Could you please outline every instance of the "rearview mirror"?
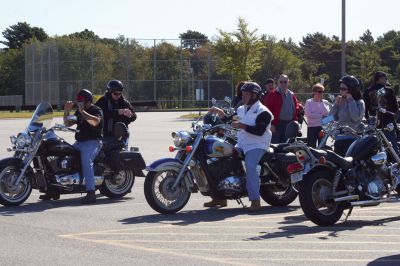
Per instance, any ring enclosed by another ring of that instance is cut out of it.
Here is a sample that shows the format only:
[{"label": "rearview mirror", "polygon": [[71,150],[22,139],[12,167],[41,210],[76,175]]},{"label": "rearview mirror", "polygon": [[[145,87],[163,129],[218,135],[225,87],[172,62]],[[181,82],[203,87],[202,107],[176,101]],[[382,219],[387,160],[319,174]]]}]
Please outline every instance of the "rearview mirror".
[{"label": "rearview mirror", "polygon": [[230,104],[231,104],[231,98],[227,96],[225,96],[224,101]]},{"label": "rearview mirror", "polygon": [[332,94],[328,94],[328,98],[330,102],[334,102],[335,100],[335,96]]}]

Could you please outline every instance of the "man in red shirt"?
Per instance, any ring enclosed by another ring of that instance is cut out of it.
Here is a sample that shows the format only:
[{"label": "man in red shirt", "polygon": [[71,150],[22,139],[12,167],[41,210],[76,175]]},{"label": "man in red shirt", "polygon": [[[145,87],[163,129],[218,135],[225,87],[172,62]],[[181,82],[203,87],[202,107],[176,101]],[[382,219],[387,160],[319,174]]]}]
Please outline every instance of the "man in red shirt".
[{"label": "man in red shirt", "polygon": [[297,98],[293,92],[289,89],[289,85],[290,81],[287,75],[281,74],[279,78],[278,86],[275,91],[269,93],[268,97],[263,99],[263,104],[273,113],[274,119],[271,126],[272,136],[272,143],[283,143],[287,141],[285,134],[287,124],[293,120],[297,120],[298,110],[298,102]]}]

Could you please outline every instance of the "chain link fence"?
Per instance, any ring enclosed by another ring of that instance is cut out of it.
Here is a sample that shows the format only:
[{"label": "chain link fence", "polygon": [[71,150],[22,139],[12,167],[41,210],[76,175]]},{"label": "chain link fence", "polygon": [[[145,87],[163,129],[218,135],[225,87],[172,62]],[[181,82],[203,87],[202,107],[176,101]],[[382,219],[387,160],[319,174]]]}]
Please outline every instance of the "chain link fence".
[{"label": "chain link fence", "polygon": [[124,84],[124,94],[130,101],[135,102],[156,101],[158,108],[172,108],[185,107],[190,108],[202,106],[207,107],[211,98],[221,99],[225,96],[233,96],[234,90],[233,75],[221,75],[217,73],[218,59],[213,57],[210,46],[203,42],[201,46],[199,40],[187,40],[183,41],[179,39],[168,40],[152,39],[129,39],[93,41],[65,38],[61,37],[47,42],[35,42],[25,46],[25,105],[35,105],[42,101],[47,101],[55,105],[62,106],[65,101],[73,99],[78,90],[83,88],[91,90],[95,95],[102,95],[105,91],[107,81],[111,79],[120,79]]}]

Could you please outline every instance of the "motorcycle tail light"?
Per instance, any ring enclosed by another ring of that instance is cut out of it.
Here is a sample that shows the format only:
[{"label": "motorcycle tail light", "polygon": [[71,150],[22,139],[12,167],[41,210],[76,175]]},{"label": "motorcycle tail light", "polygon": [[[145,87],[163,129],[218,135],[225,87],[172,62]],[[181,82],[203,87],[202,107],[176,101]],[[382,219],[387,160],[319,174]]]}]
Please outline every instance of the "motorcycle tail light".
[{"label": "motorcycle tail light", "polygon": [[299,151],[296,151],[296,155],[298,162],[302,163],[303,162],[307,160],[308,158],[308,156],[307,156],[305,151],[301,150],[297,150]]},{"label": "motorcycle tail light", "polygon": [[318,134],[318,136],[321,140],[323,138],[325,134],[323,130],[321,130]]},{"label": "motorcycle tail light", "polygon": [[169,151],[171,152],[173,152],[177,149],[173,146],[169,146]]},{"label": "motorcycle tail light", "polygon": [[192,151],[192,146],[186,146],[185,151],[188,153]]},{"label": "motorcycle tail light", "polygon": [[325,164],[326,162],[326,158],[323,156],[322,155],[319,159],[319,163],[321,164]]},{"label": "motorcycle tail light", "polygon": [[290,174],[301,171],[304,169],[302,164],[297,162],[298,163],[293,163],[288,165],[287,168],[288,173]]}]

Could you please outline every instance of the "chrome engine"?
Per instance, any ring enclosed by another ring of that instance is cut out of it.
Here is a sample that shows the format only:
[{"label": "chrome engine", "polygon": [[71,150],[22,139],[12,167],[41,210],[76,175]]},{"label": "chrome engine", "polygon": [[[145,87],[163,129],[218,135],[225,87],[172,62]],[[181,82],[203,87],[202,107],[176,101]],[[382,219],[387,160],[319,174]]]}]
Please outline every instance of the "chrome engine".
[{"label": "chrome engine", "polygon": [[[75,174],[59,175],[55,175],[55,176],[57,183],[63,186],[79,185],[80,183],[80,177],[79,173],[73,173]],[[94,176],[95,181],[95,185],[97,186],[101,185],[104,179],[104,177],[102,176]],[[83,186],[85,183],[85,179],[83,179],[82,184]]]},{"label": "chrome engine", "polygon": [[230,176],[220,181],[218,188],[221,191],[227,196],[232,196],[236,194],[240,194],[238,195],[244,194],[245,190],[245,178],[240,176]]}]

